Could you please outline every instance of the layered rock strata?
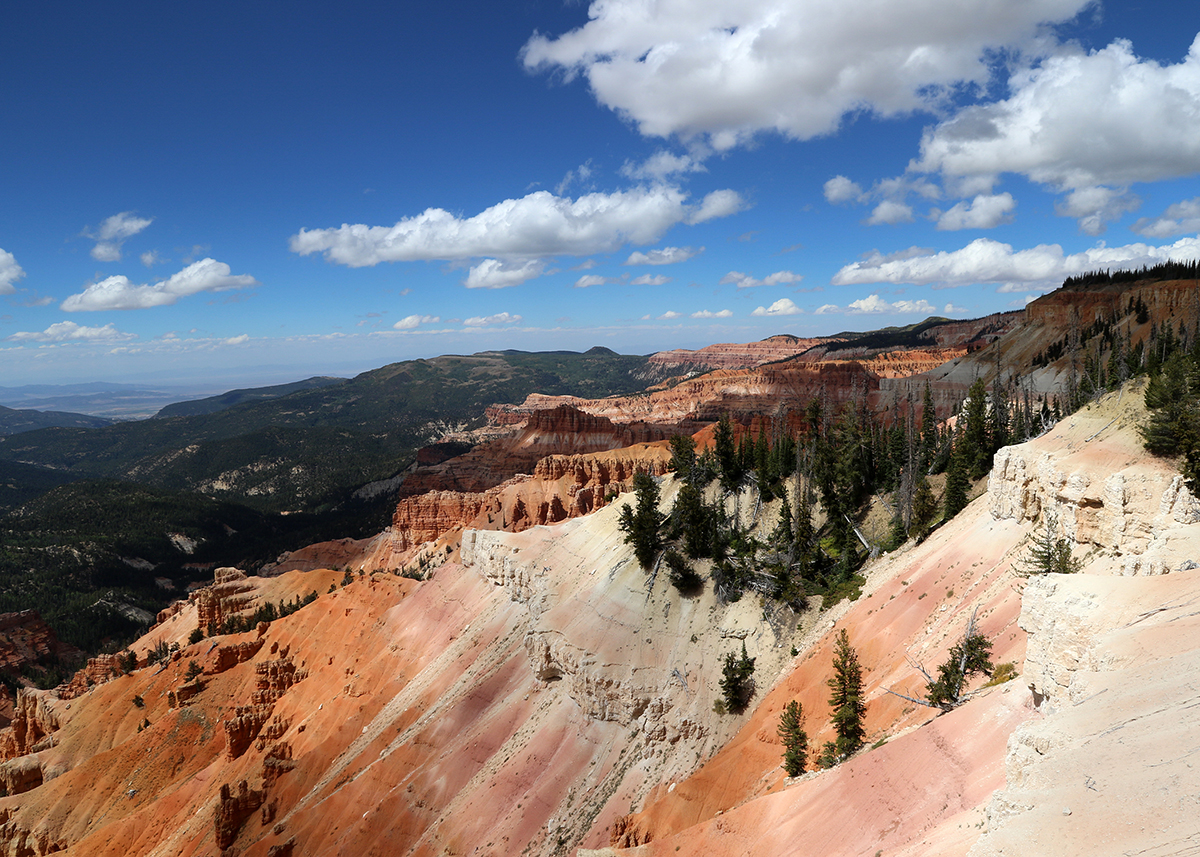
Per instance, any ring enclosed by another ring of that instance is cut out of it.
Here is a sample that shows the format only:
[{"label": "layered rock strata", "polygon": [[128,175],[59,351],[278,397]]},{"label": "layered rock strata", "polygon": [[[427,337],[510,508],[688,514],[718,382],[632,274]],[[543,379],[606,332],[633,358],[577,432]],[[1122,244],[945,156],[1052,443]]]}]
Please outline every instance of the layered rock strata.
[{"label": "layered rock strata", "polygon": [[53,631],[34,610],[24,610],[19,612],[0,614],[0,671],[17,672],[24,666],[62,653],[61,645]]},{"label": "layered rock strata", "polygon": [[60,698],[68,699],[80,696],[94,686],[111,680],[123,674],[123,669],[117,654],[104,654],[88,659],[84,667],[76,672],[65,687],[59,689]]},{"label": "layered rock strata", "polygon": [[696,350],[680,349],[658,352],[650,356],[647,362],[646,372],[648,376],[660,379],[692,373],[700,373],[720,369],[744,369],[800,355],[817,345],[831,341],[839,341],[826,338],[802,338],[789,335],[777,335],[757,342],[715,344]]},{"label": "layered rock strata", "polygon": [[586,412],[566,403],[521,413],[523,424],[517,432],[429,466],[419,466],[405,476],[399,490],[400,498],[417,496],[435,490],[468,493],[481,493],[519,474],[530,474],[539,460],[550,454],[582,454],[604,452],[667,439],[675,430],[674,426],[625,421],[619,426],[606,417]]},{"label": "layered rock strata", "polygon": [[243,571],[229,566],[215,569],[213,585],[196,591],[191,597],[197,607],[197,619],[199,627],[203,629],[222,627],[227,619],[245,610],[253,600],[252,587],[246,583],[246,576]]},{"label": "layered rock strata", "polygon": [[630,489],[637,471],[658,475],[664,474],[671,455],[664,445],[642,445],[618,452],[547,456],[539,460],[531,475],[518,476],[484,492],[433,491],[400,500],[393,516],[392,529],[395,549],[402,552],[438,539],[450,531],[469,526],[518,532],[535,526],[551,524],[588,514],[606,504],[608,496]]}]

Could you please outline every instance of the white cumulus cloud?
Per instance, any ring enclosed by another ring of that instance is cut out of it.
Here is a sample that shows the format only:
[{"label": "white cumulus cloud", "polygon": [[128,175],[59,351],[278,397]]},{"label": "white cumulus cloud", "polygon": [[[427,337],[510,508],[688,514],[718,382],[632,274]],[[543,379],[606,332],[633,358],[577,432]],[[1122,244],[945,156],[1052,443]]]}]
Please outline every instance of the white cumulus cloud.
[{"label": "white cumulus cloud", "polygon": [[877,205],[866,221],[868,225],[893,224],[912,222],[914,218],[912,207],[904,203],[891,200],[884,200]]},{"label": "white cumulus cloud", "polygon": [[1011,213],[1017,203],[1008,192],[996,195],[977,195],[970,203],[960,202],[947,211],[942,213],[938,219],[936,228],[945,231],[968,229],[988,229],[1012,220]]},{"label": "white cumulus cloud", "polygon": [[849,285],[882,283],[928,285],[953,287],[984,283],[1002,284],[1001,291],[1032,288],[1056,288],[1066,277],[1109,267],[1137,267],[1156,264],[1171,259],[1179,261],[1200,259],[1200,238],[1186,238],[1169,245],[1156,246],[1139,243],[1113,247],[1100,244],[1079,253],[1065,254],[1060,245],[1050,244],[1017,251],[1011,245],[980,237],[959,250],[934,252],[918,250],[886,255],[876,252],[839,270],[831,280],[836,285]]},{"label": "white cumulus cloud", "polygon": [[962,84],[983,84],[989,80],[988,52],[998,49],[1020,50],[1037,44],[1042,24],[1065,21],[1089,5],[1091,0],[1024,0],[1020,2],[963,2],[959,0],[925,0],[919,3],[882,3],[869,0],[597,0],[589,6],[587,24],[559,36],[535,33],[522,50],[521,59],[529,70],[562,70],[568,78],[583,75],[598,101],[636,124],[642,135],[700,140],[720,151],[748,141],[758,132],[770,130],[801,140],[836,131],[844,115],[866,110],[886,117],[938,104],[947,89]]},{"label": "white cumulus cloud", "polygon": [[188,266],[167,279],[151,285],[133,283],[123,275],[112,276],[89,286],[81,293],[69,296],[60,306],[65,312],[138,309],[175,304],[180,298],[207,291],[224,291],[257,285],[257,281],[249,275],[231,275],[229,265],[209,258],[205,258]]},{"label": "white cumulus cloud", "polygon": [[851,302],[846,310],[847,314],[931,314],[936,312],[936,308],[925,300],[913,301],[903,300],[890,303],[875,293],[865,298]]},{"label": "white cumulus cloud", "polygon": [[664,275],[652,275],[646,274],[635,278],[631,282],[632,285],[658,286],[664,285],[673,279]]},{"label": "white cumulus cloud", "polygon": [[1136,210],[1141,204],[1140,198],[1124,189],[1116,189],[1100,186],[1090,186],[1071,190],[1055,207],[1056,213],[1077,219],[1081,230],[1090,235],[1100,235],[1105,231],[1107,222],[1117,219],[1124,212]]},{"label": "white cumulus cloud", "polygon": [[82,326],[70,321],[63,321],[51,325],[42,332],[18,332],[6,338],[11,341],[55,343],[74,342],[113,342],[126,341],[137,338],[136,334],[120,332],[112,323],[99,327]]},{"label": "white cumulus cloud", "polygon": [[702,160],[686,154],[680,155],[660,149],[640,164],[627,160],[620,169],[621,174],[632,179],[662,181],[674,175],[696,172],[707,172]]},{"label": "white cumulus cloud", "polygon": [[522,316],[517,314],[511,314],[507,312],[502,312],[493,315],[478,317],[472,317],[468,318],[463,321],[464,326],[471,327],[479,327],[495,325],[512,324],[522,321]]},{"label": "white cumulus cloud", "polygon": [[834,204],[842,204],[852,202],[863,202],[866,197],[860,185],[842,175],[837,175],[825,182],[824,187],[824,195],[827,201]]},{"label": "white cumulus cloud", "polygon": [[681,263],[686,261],[703,252],[705,248],[681,247],[666,247],[645,252],[633,251],[623,264],[628,265],[663,265]]},{"label": "white cumulus cloud", "polygon": [[916,301],[904,300],[893,302],[889,302],[877,294],[873,294],[866,297],[852,302],[845,308],[830,304],[823,305],[813,312],[818,315],[843,313],[849,315],[870,314],[924,314],[928,315],[936,312],[936,307],[923,299]]},{"label": "white cumulus cloud", "polygon": [[670,310],[665,312],[657,318],[659,319],[670,320],[676,319],[682,317],[682,313]]},{"label": "white cumulus cloud", "polygon": [[909,168],[924,172],[940,172],[947,181],[989,186],[1004,172],[1017,173],[1070,196],[1061,213],[1078,218],[1084,231],[1097,234],[1104,224],[1136,203],[1125,194],[1130,184],[1196,175],[1200,168],[1200,35],[1180,63],[1166,65],[1137,57],[1130,42],[1119,39],[1101,50],[1086,53],[1066,46],[1037,65],[1019,67],[1009,79],[1009,98],[996,102],[971,106],[925,132],[919,156]]},{"label": "white cumulus cloud", "polygon": [[698,319],[728,318],[733,316],[733,312],[727,308],[716,312],[705,310],[698,311],[691,313],[690,317]]},{"label": "white cumulus cloud", "polygon": [[494,259],[485,259],[471,267],[463,284],[468,288],[484,288],[495,289],[516,286],[542,275],[545,265],[541,260],[526,260],[510,261]]},{"label": "white cumulus cloud", "polygon": [[405,317],[395,323],[392,327],[397,330],[414,330],[422,324],[428,324],[440,322],[440,317],[427,315],[418,315],[414,314]]},{"label": "white cumulus cloud", "polygon": [[461,218],[443,209],[432,208],[387,227],[349,224],[327,229],[302,229],[290,239],[290,250],[301,255],[323,253],[327,260],[352,267],[372,266],[384,262],[415,261],[457,261],[480,257],[531,259],[558,255],[579,256],[615,251],[625,244],[645,245],[656,242],[670,228],[681,223],[697,223],[740,210],[742,198],[734,191],[713,191],[697,205],[687,205],[687,194],[677,188],[661,184],[610,193],[591,193],[571,200],[542,190],[518,199],[505,200],[472,217]]},{"label": "white cumulus cloud", "polygon": [[769,307],[759,306],[750,314],[754,316],[779,316],[800,314],[804,311],[788,298],[782,298],[772,303]]},{"label": "white cumulus cloud", "polygon": [[761,280],[737,271],[730,271],[719,280],[720,285],[736,284],[737,288],[748,288],[796,283],[801,281],[803,277],[787,270],[783,270],[771,274]]},{"label": "white cumulus cloud", "polygon": [[704,197],[698,208],[690,213],[687,220],[688,224],[698,224],[710,220],[729,216],[745,209],[748,205],[738,192],[727,189],[710,192]]},{"label": "white cumulus cloud", "polygon": [[[1179,234],[1200,232],[1200,196],[1192,199],[1173,204],[1166,209],[1162,215],[1156,218],[1141,218],[1133,224],[1132,229],[1135,233],[1154,238],[1169,238]],[[4,278],[0,273],[0,283]]]},{"label": "white cumulus cloud", "polygon": [[587,288],[595,286],[607,284],[611,279],[602,275],[583,275],[574,284],[575,288]]},{"label": "white cumulus cloud", "polygon": [[13,283],[25,276],[25,272],[17,262],[13,254],[0,248],[0,294],[11,294],[15,292]]},{"label": "white cumulus cloud", "polygon": [[121,260],[121,249],[124,242],[129,238],[141,232],[151,224],[153,219],[136,217],[132,212],[126,211],[107,217],[95,232],[85,230],[84,235],[97,241],[90,253],[94,259],[104,262],[114,262]]}]

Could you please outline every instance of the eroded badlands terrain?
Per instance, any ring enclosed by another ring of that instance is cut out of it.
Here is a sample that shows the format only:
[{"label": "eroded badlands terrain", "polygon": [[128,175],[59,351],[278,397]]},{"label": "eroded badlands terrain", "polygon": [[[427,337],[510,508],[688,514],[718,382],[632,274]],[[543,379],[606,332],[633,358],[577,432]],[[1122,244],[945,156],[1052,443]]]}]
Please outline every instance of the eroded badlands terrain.
[{"label": "eroded badlands terrain", "polygon": [[[215,584],[175,607],[135,647],[143,662],[127,676],[102,657],[66,692],[21,691],[12,726],[1,734],[0,853],[105,855],[548,854],[1006,854],[1183,854],[1200,841],[1200,516],[1200,508],[1169,463],[1146,457],[1133,429],[1142,398],[1134,391],[1093,404],[1034,441],[1000,450],[985,494],[926,541],[873,561],[862,597],[824,612],[767,609],[754,596],[723,606],[710,591],[689,598],[639,568],[616,523],[622,501],[515,532],[469,526],[420,554],[430,577],[416,582],[390,572],[413,552],[392,542],[338,543],[336,570],[313,568],[319,549],[294,570],[266,579],[222,569]],[[811,746],[831,737],[826,697],[833,635],[846,627],[866,669],[868,749],[837,767],[788,780],[780,768],[779,713],[791,698],[802,702]],[[887,692],[921,695],[916,663],[939,664],[973,612],[993,645],[993,661],[1014,663],[1019,675],[944,716]],[[1075,542],[1083,573],[1028,580],[1013,573],[1047,514],[1055,514]],[[745,715],[714,714],[723,657],[743,644],[757,662],[757,693]],[[251,631],[187,643],[196,626],[313,592],[317,601]],[[538,501],[567,507],[586,467],[537,482]],[[144,656],[160,642],[179,644],[179,653],[150,666]],[[676,485],[669,475],[662,482],[664,505],[672,504]],[[746,495],[732,510],[748,520],[755,506]],[[775,508],[767,503],[758,517],[773,523]]]}]

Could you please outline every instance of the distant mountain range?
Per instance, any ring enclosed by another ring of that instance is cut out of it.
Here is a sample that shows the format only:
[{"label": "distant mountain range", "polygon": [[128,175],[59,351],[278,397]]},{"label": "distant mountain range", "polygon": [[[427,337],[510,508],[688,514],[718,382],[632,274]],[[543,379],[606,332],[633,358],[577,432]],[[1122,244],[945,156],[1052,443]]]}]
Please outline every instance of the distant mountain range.
[{"label": "distant mountain range", "polygon": [[343,383],[348,379],[324,376],[281,385],[228,391],[216,396],[198,398],[195,390],[180,387],[152,388],[102,382],[72,385],[29,385],[18,387],[0,387],[0,436],[53,427],[99,428],[124,420],[209,414],[246,402],[277,398],[295,392]]},{"label": "distant mountain range", "polygon": [[159,410],[155,416],[159,418],[189,416],[214,413],[239,404],[277,398],[301,391],[321,388],[346,383],[348,379],[339,377],[319,376],[292,383],[257,388],[237,389],[215,396],[171,403]]},{"label": "distant mountain range", "polygon": [[64,412],[116,419],[142,419],[152,416],[165,406],[183,400],[199,398],[216,392],[211,388],[199,390],[195,387],[134,385],[105,382],[94,382],[82,384],[56,385],[26,385],[15,387],[0,387],[0,405],[16,409]]},{"label": "distant mountain range", "polygon": [[[604,348],[587,353],[506,351],[406,361],[361,374],[353,379],[315,378],[289,385],[238,391],[162,409],[158,419],[122,422],[99,427],[53,427],[0,437],[0,460],[37,465],[81,479],[124,479],[167,490],[200,492],[272,511],[313,511],[339,502],[360,485],[394,476],[411,462],[417,450],[444,434],[447,425],[476,427],[484,422],[484,411],[495,402],[520,402],[531,393],[593,397],[639,392],[646,384],[638,377],[648,358],[618,355]],[[86,385],[94,396],[124,394],[113,385]]]},{"label": "distant mountain range", "polygon": [[115,421],[111,419],[83,414],[55,411],[44,411],[29,409],[16,409],[0,406],[0,435],[9,435],[39,429],[53,427],[95,428],[110,425]]}]

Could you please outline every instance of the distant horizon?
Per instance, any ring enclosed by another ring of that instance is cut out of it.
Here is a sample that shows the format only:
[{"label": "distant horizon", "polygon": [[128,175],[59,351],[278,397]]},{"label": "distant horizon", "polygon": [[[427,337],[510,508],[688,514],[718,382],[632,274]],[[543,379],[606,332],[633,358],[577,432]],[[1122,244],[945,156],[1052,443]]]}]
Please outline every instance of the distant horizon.
[{"label": "distant horizon", "polygon": [[[994,313],[985,313],[978,316],[953,318],[933,314],[911,322],[853,329],[843,328],[827,333],[779,331],[752,338],[705,341],[701,344],[675,345],[647,350],[620,349],[600,341],[588,346],[534,348],[515,345],[499,345],[463,350],[442,351],[435,353],[417,353],[410,356],[394,357],[369,365],[361,363],[334,363],[331,368],[318,368],[323,364],[307,363],[291,366],[273,365],[228,367],[218,374],[224,381],[215,381],[212,369],[205,368],[201,374],[176,375],[165,369],[113,378],[101,377],[55,381],[35,381],[24,383],[11,383],[7,377],[0,390],[42,386],[68,387],[99,383],[141,386],[181,387],[212,390],[202,395],[219,395],[234,389],[266,387],[300,381],[315,377],[339,377],[349,379],[394,363],[448,356],[467,356],[490,351],[562,352],[583,353],[595,347],[608,348],[618,354],[629,356],[647,356],[661,352],[680,350],[696,351],[713,345],[761,342],[777,336],[790,336],[802,339],[827,338],[845,334],[870,332],[883,328],[921,324],[932,319],[943,318],[950,322],[963,322],[985,317]],[[1015,312],[1020,310],[1009,309],[996,312]],[[697,334],[689,332],[689,338],[694,340]]]}]

